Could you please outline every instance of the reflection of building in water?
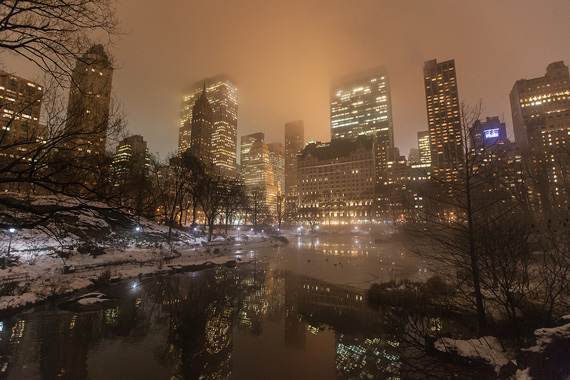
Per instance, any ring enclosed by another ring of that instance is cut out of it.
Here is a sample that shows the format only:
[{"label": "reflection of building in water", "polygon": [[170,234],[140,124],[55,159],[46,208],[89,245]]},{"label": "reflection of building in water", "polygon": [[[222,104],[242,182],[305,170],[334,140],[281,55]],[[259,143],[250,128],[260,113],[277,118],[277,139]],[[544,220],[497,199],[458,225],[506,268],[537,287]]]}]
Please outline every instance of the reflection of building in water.
[{"label": "reflection of building in water", "polygon": [[377,338],[358,338],[349,336],[342,334],[337,334],[335,363],[338,379],[369,379],[380,378],[388,380],[400,380],[400,356],[398,352],[399,346],[398,342]]},{"label": "reflection of building in water", "polygon": [[299,276],[290,272],[286,272],[285,277],[285,322],[284,326],[285,334],[284,343],[286,347],[304,350],[306,343],[306,333],[305,324],[302,317],[299,312],[299,295],[301,282]]},{"label": "reflection of building in water", "polygon": [[347,287],[335,285],[306,276],[300,276],[299,303],[299,311],[310,323],[314,318],[320,322],[334,327],[335,331],[339,332],[346,331],[358,331],[365,328],[367,332],[372,327],[373,327],[378,319],[378,311],[369,307],[363,291]]},{"label": "reflection of building in water", "polygon": [[223,350],[229,348],[231,344],[231,333],[233,309],[230,299],[226,299],[226,303],[221,306],[223,307],[210,306],[207,312],[208,318],[206,322],[206,351],[210,354],[217,354]]},{"label": "reflection of building in water", "polygon": [[260,335],[262,331],[262,327],[266,319],[273,320],[280,320],[285,302],[285,279],[280,271],[267,271],[264,269],[258,271],[257,268],[253,271],[246,272],[241,282],[240,286],[244,296],[240,299],[239,312],[238,328],[255,335]]}]

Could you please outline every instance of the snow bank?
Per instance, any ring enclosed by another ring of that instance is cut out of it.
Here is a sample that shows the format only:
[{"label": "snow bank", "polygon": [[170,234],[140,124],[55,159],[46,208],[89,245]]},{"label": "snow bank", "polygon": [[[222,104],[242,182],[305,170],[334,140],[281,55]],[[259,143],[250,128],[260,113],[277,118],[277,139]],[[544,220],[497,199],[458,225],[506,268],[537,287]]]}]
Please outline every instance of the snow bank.
[{"label": "snow bank", "polygon": [[434,347],[438,350],[442,352],[454,353],[460,356],[472,359],[481,359],[494,367],[497,374],[499,373],[502,366],[506,365],[509,361],[507,358],[500,342],[496,337],[488,336],[477,339],[463,340],[456,340],[448,338],[442,338],[434,343]]},{"label": "snow bank", "polygon": [[[556,327],[550,328],[543,328],[535,330],[534,334],[536,338],[536,345],[526,349],[523,349],[523,351],[536,352],[543,352],[553,341],[557,340],[570,339],[570,323],[564,325]],[[567,319],[564,316],[563,319]]]}]

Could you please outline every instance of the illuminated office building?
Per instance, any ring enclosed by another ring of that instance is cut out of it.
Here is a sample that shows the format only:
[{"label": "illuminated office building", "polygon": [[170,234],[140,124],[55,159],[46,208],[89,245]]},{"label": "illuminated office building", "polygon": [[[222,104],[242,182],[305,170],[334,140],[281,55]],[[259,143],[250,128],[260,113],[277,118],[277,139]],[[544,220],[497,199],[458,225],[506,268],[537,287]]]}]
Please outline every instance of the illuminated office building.
[{"label": "illuminated office building", "polygon": [[191,124],[192,118],[192,111],[195,101],[200,97],[204,82],[213,114],[213,130],[211,140],[211,158],[214,165],[220,174],[228,176],[237,176],[236,160],[237,150],[237,124],[238,102],[238,91],[236,85],[224,74],[205,79],[194,84],[184,95],[180,117],[178,152],[179,156],[190,147],[192,130]]},{"label": "illuminated office building", "polygon": [[[39,155],[35,154],[35,150],[40,147],[47,135],[46,127],[40,125],[39,121],[43,94],[43,87],[31,81],[5,72],[0,70],[0,147],[0,167],[4,168],[11,167],[10,173],[4,173],[5,176],[18,176],[23,173],[27,173]],[[23,180],[12,183],[8,181],[0,186],[0,191],[28,192],[33,189]]]},{"label": "illuminated office building", "polygon": [[510,94],[510,98],[515,141],[526,154],[530,156],[534,166],[533,170],[534,184],[529,185],[536,204],[542,204],[542,208],[548,208],[550,204],[559,204],[566,203],[569,195],[566,184],[567,178],[567,168],[570,164],[570,157],[567,150],[570,145],[570,77],[568,67],[561,60],[548,65],[544,76],[531,79],[523,79],[516,81]]},{"label": "illuminated office building", "polygon": [[424,62],[424,79],[430,144],[432,171],[432,176],[444,181],[454,181],[458,179],[458,170],[462,164],[462,137],[459,100],[455,66],[454,60],[438,63],[436,59]]},{"label": "illuminated office building", "polygon": [[278,189],[279,193],[283,194],[284,190],[285,174],[285,153],[283,144],[279,142],[275,142],[267,145],[270,155],[270,162],[273,168],[275,185]]},{"label": "illuminated office building", "polygon": [[0,70],[0,111],[1,115],[0,122],[1,135],[0,140],[3,147],[15,146],[12,148],[2,149],[0,152],[0,158],[17,159],[27,160],[25,156],[34,142],[39,142],[43,134],[40,130],[40,126],[39,122],[41,107],[41,101],[44,92],[42,86],[23,78],[8,73]]},{"label": "illuminated office building", "polygon": [[299,193],[299,215],[304,217],[313,214],[318,217],[326,224],[345,224],[370,222],[375,217],[374,204],[375,173],[376,169],[375,163],[374,136],[360,136],[352,140],[336,139],[328,143],[313,142],[308,144],[298,157]]},{"label": "illuminated office building", "polygon": [[372,135],[382,131],[388,134],[390,149],[394,146],[391,103],[390,86],[386,70],[382,68],[378,68],[339,79],[334,85],[331,94],[331,139],[344,138],[354,138],[361,134]]},{"label": "illuminated office building", "polygon": [[240,146],[240,161],[241,175],[243,180],[245,175],[245,171],[248,166],[248,162],[249,156],[248,154],[254,142],[258,140],[264,141],[265,137],[263,133],[260,132],[247,135],[241,137]]},{"label": "illuminated office building", "polygon": [[493,150],[498,150],[502,144],[508,143],[509,141],[507,137],[506,124],[500,121],[499,117],[495,116],[496,117],[486,117],[485,121],[477,120],[473,128],[473,144],[475,148],[490,148]]},{"label": "illuminated office building", "polygon": [[72,139],[73,149],[83,155],[91,156],[98,160],[103,159],[105,152],[107,134],[110,112],[111,88],[112,84],[113,70],[111,63],[102,45],[98,44],[91,47],[77,62],[72,74],[72,86],[70,90],[66,126],[66,132],[73,134]]},{"label": "illuminated office building", "polygon": [[562,60],[548,65],[544,76],[527,80],[523,79],[516,81],[510,94],[510,99],[515,140],[522,149],[540,146],[550,146],[551,142],[566,138],[566,131],[570,126],[570,81],[569,70]]},{"label": "illuminated office building", "polygon": [[244,168],[244,182],[248,192],[257,191],[261,191],[262,203],[271,213],[274,213],[276,206],[277,187],[275,184],[275,178],[271,162],[269,149],[265,142],[261,139],[257,139],[252,144],[246,155],[246,160],[247,164]]},{"label": "illuminated office building", "polygon": [[205,84],[203,90],[203,91],[195,103],[192,111],[190,145],[189,149],[193,155],[208,164],[212,163],[213,153],[212,144],[213,122],[213,113],[207,96]]},{"label": "illuminated office building", "polygon": [[419,156],[419,162],[422,164],[431,164],[430,136],[429,131],[421,131],[417,133],[418,144]]},{"label": "illuminated office building", "polygon": [[128,179],[139,179],[149,176],[150,160],[147,147],[147,142],[139,135],[133,135],[122,140],[116,148],[116,153],[113,157],[112,165],[115,178],[115,184],[124,183],[128,182]]},{"label": "illuminated office building", "polygon": [[285,124],[285,182],[284,193],[292,196],[296,196],[298,192],[297,161],[297,155],[301,152],[304,147],[304,123],[301,119],[297,121],[291,122]]}]

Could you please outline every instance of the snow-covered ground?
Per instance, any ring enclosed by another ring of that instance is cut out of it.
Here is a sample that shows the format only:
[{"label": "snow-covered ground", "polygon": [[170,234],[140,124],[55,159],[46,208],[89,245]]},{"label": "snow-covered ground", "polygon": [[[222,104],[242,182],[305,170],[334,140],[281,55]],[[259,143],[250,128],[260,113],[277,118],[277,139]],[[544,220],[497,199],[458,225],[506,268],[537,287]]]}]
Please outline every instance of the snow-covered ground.
[{"label": "snow-covered ground", "polygon": [[[203,264],[209,261],[216,265],[232,260],[245,261],[236,249],[244,246],[253,247],[272,246],[278,242],[265,236],[249,234],[249,238],[243,238],[244,234],[237,236],[237,231],[227,240],[220,237],[209,247],[205,237],[174,229],[172,233],[172,245],[168,244],[169,227],[144,219],[135,222],[129,217],[95,203],[90,205],[104,210],[80,209],[59,213],[56,217],[33,228],[0,231],[0,258],[8,256],[5,269],[0,269],[0,310],[25,306],[43,300],[51,296],[65,294],[88,287],[108,269],[112,280],[131,278],[168,270],[174,267]],[[49,196],[33,198],[29,200],[35,204],[48,206],[55,203],[59,205],[76,206],[77,201]]]}]

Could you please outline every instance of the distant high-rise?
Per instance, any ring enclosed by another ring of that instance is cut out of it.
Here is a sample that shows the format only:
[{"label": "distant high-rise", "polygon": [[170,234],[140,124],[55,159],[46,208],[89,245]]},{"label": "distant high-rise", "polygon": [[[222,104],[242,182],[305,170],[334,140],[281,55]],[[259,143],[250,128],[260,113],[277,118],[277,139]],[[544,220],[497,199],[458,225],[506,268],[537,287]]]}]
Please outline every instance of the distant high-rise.
[{"label": "distant high-rise", "polygon": [[390,85],[385,68],[377,68],[368,71],[348,76],[337,81],[332,90],[331,99],[331,138],[352,138],[362,134],[373,135],[381,131],[387,132],[390,148],[394,148]]},{"label": "distant high-rise", "polygon": [[498,116],[493,117],[486,117],[486,120],[482,122],[478,119],[475,123],[472,135],[473,135],[473,144],[475,148],[482,148],[495,147],[500,144],[504,144],[509,142],[507,136],[505,123],[501,122]]},{"label": "distant high-rise", "polygon": [[285,179],[285,154],[284,145],[279,142],[275,142],[267,145],[270,155],[270,162],[273,168],[275,184],[276,187],[278,187],[278,191],[282,194],[284,193]]},{"label": "distant high-rise", "polygon": [[260,132],[247,135],[241,137],[240,146],[240,158],[241,176],[244,177],[246,169],[248,165],[248,161],[249,157],[248,154],[254,142],[258,140],[264,141],[264,134]]},{"label": "distant high-rise", "polygon": [[17,159],[23,158],[33,145],[41,137],[42,133],[39,122],[41,107],[41,101],[44,93],[42,86],[31,81],[8,73],[0,70],[0,145],[4,148],[0,150],[0,157],[8,157]]},{"label": "distant high-rise", "polygon": [[192,113],[191,130],[190,150],[192,154],[208,163],[212,163],[212,150],[213,112],[207,97],[205,84],[201,95],[195,102]]},{"label": "distant high-rise", "polygon": [[113,157],[112,166],[115,179],[115,185],[127,183],[131,180],[138,180],[149,175],[150,160],[147,147],[147,142],[139,135],[133,135],[122,140],[117,147],[116,153]]},{"label": "distant high-rise", "polygon": [[432,176],[444,181],[453,181],[457,179],[458,170],[461,166],[462,142],[460,111],[457,80],[454,60],[438,63],[436,59],[424,62],[424,79],[430,144],[432,171]]},{"label": "distant high-rise", "polygon": [[523,79],[516,81],[510,94],[510,99],[515,140],[518,145],[523,149],[541,146],[547,146],[554,141],[562,139],[567,140],[569,134],[565,131],[570,128],[570,77],[568,68],[562,60],[548,65],[544,76],[527,80]]},{"label": "distant high-rise", "polygon": [[184,95],[180,117],[178,152],[179,156],[190,147],[191,135],[192,107],[201,94],[204,82],[213,114],[213,130],[211,140],[211,158],[215,167],[221,175],[233,176],[237,175],[236,157],[237,153],[237,125],[238,103],[238,90],[236,86],[227,76],[222,74],[211,78],[207,78],[194,84]]},{"label": "distant high-rise", "polygon": [[297,163],[297,155],[304,149],[304,123],[301,119],[297,121],[291,122],[285,124],[285,185],[284,193],[288,195],[296,195],[298,190]]},{"label": "distant high-rise", "polygon": [[275,201],[277,194],[277,187],[275,184],[275,179],[270,157],[270,151],[263,139],[255,139],[246,155],[246,164],[244,168],[244,182],[248,191],[260,191],[262,196],[261,201],[270,211],[274,211],[276,206]]},{"label": "distant high-rise", "polygon": [[73,149],[90,156],[102,158],[105,152],[107,132],[110,113],[111,85],[112,85],[113,69],[109,59],[102,45],[98,44],[91,47],[77,62],[72,74],[72,83],[70,91],[66,124],[66,132],[72,134]]},{"label": "distant high-rise", "polygon": [[531,197],[531,204],[538,205],[546,212],[551,212],[550,207],[554,205],[566,207],[570,194],[567,184],[568,173],[567,169],[570,165],[570,156],[567,149],[570,144],[570,80],[569,69],[562,60],[548,65],[545,76],[527,80],[523,79],[516,82],[510,94],[511,109],[516,143],[520,146],[526,156],[530,154],[532,165],[532,170],[531,180],[528,184]]},{"label": "distant high-rise", "polygon": [[[39,124],[42,97],[44,93],[43,87],[31,81],[5,72],[0,70],[0,165],[1,169],[12,168],[8,173],[3,169],[5,180],[0,186],[0,191],[31,192],[32,188],[21,175],[37,163],[36,149],[41,147],[47,136],[47,129]],[[16,179],[13,183],[9,177]]]},{"label": "distant high-rise", "polygon": [[419,154],[419,162],[422,164],[431,164],[430,136],[429,131],[421,131],[417,133],[418,146]]},{"label": "distant high-rise", "polygon": [[411,148],[408,157],[408,162],[411,164],[416,164],[420,162],[419,159],[419,149],[417,148]]}]

